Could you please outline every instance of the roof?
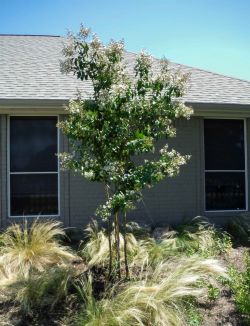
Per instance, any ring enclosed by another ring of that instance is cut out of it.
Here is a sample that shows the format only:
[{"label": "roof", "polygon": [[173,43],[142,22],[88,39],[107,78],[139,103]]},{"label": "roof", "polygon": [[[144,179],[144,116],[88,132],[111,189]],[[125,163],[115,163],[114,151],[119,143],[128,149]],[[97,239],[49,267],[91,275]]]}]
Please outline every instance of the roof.
[{"label": "roof", "polygon": [[[28,99],[37,100],[68,100],[74,96],[78,88],[82,93],[84,98],[88,98],[92,92],[91,82],[87,81],[81,81],[70,75],[65,75],[60,72],[59,62],[62,57],[62,50],[65,38],[58,36],[40,35],[42,36],[28,35],[0,35],[0,100],[24,100]],[[189,91],[185,97],[185,101],[191,103],[205,103],[250,105],[250,81],[246,81],[179,64],[171,63],[172,68],[180,68],[183,72],[187,72],[191,74]],[[129,66],[129,71],[133,67],[135,60],[136,54],[125,52],[125,59]]]}]

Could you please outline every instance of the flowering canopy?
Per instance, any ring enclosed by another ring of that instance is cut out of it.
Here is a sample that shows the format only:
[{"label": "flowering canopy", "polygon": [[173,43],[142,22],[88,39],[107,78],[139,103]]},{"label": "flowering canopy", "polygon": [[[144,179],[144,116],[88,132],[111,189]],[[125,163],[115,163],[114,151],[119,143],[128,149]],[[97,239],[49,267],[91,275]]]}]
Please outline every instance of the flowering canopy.
[{"label": "flowering canopy", "polygon": [[[89,80],[93,89],[92,96],[86,100],[79,95],[77,99],[71,101],[68,106],[69,116],[65,121],[59,123],[59,127],[68,138],[72,148],[72,153],[64,153],[60,155],[62,166],[81,174],[87,179],[104,183],[110,190],[107,202],[98,209],[98,214],[105,219],[118,211],[126,211],[134,207],[136,201],[142,199],[142,190],[153,185],[168,176],[174,176],[178,174],[181,165],[185,164],[189,156],[182,156],[174,150],[169,150],[167,144],[160,150],[159,155],[151,159],[147,158],[147,153],[154,152],[157,141],[162,138],[174,137],[176,132],[172,122],[180,117],[189,118],[193,111],[183,103],[182,98],[185,91],[187,76],[170,69],[167,60],[156,61],[143,51],[136,58],[133,70],[133,77],[128,71],[128,67],[124,57],[124,43],[111,41],[106,47],[89,30],[82,27],[78,35],[70,35],[68,43],[64,50],[65,60],[62,64],[63,71],[67,73],[73,73],[81,80]],[[141,156],[140,161],[134,158]]]}]

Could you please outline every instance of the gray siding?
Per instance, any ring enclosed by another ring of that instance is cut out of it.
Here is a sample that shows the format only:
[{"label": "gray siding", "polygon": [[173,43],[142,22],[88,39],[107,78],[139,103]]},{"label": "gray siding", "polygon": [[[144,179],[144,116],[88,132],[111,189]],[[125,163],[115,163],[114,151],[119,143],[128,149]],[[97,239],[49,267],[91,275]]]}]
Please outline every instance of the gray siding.
[{"label": "gray siding", "polygon": [[143,202],[139,204],[138,209],[131,213],[131,217],[138,219],[147,223],[160,224],[175,224],[180,222],[184,219],[189,219],[199,214],[200,209],[199,205],[200,201],[198,199],[200,194],[199,190],[200,170],[200,128],[201,118],[193,118],[190,120],[180,120],[176,122],[177,136],[169,141],[169,145],[184,155],[191,155],[191,157],[187,164],[181,168],[179,176],[172,178],[168,178],[158,184],[153,188],[145,190],[145,194]]},{"label": "gray siding", "polygon": [[[20,218],[8,218],[8,178],[7,180],[8,172],[7,162],[8,132],[8,115],[0,115],[0,126],[1,130],[0,137],[0,153],[1,157],[0,164],[0,192],[0,210],[1,214],[0,223],[0,227],[4,227],[9,224],[13,222],[20,221]],[[60,195],[60,219],[65,225],[69,225],[69,219],[70,221],[69,212],[69,184],[70,180],[69,176],[69,172],[60,171],[60,185],[59,189]],[[67,151],[68,149],[68,143],[66,139],[61,135],[59,137],[59,144],[60,152]]]},{"label": "gray siding", "polygon": [[[100,203],[104,203],[105,199],[104,194],[104,187],[98,183],[89,182],[83,177],[79,175],[76,175],[72,172],[65,171],[61,171],[61,191],[63,194],[61,198],[61,212],[64,218],[65,224],[70,226],[74,226],[81,227],[89,222],[91,218],[95,218],[95,211],[97,207]],[[65,136],[60,135],[61,143],[61,151],[69,151],[69,147],[68,142]],[[66,118],[61,116],[61,119]]]},{"label": "gray siding", "polygon": [[1,200],[0,204],[1,214],[1,220],[0,224],[2,228],[6,225],[7,213],[7,116],[5,115],[1,115],[0,118],[1,133],[0,134],[1,138],[0,145],[1,165],[1,169],[0,173],[1,177],[1,192],[0,196]]},{"label": "gray siding", "polygon": [[[229,217],[237,214],[237,212],[229,213],[205,213],[204,208],[204,159],[203,136],[203,117],[194,117],[189,120],[179,120],[176,125],[177,131],[177,136],[169,141],[169,145],[181,153],[191,155],[190,161],[184,166],[181,169],[180,175],[174,178],[169,178],[163,181],[152,188],[144,190],[144,198],[142,202],[138,203],[136,210],[129,212],[128,219],[135,219],[141,222],[157,225],[172,223],[170,224],[176,224],[180,222],[184,219],[189,219],[199,215],[205,215],[210,218],[212,222],[219,224],[225,223]],[[105,201],[103,185],[96,183],[86,181],[83,177],[67,171],[60,171],[60,219],[66,226],[72,226],[83,227],[93,217],[97,206]],[[0,211],[1,215],[0,222],[0,227],[3,227],[15,220],[8,218],[7,201],[7,115],[0,115],[0,124],[1,130],[0,137],[0,152],[1,156],[0,165]],[[250,119],[246,119],[247,133],[247,151],[248,157],[250,157]],[[68,143],[66,138],[60,135],[60,152],[68,151]],[[248,159],[247,163],[248,173],[248,187],[249,189],[250,171],[250,160]],[[248,193],[248,201],[250,202],[249,191]],[[62,115],[59,119],[63,119]]]},{"label": "gray siding", "polygon": [[[193,118],[189,121],[183,120],[178,121],[177,126],[177,136],[168,143],[182,154],[190,154],[191,158],[187,165],[181,168],[181,172],[179,176],[174,178],[170,178],[162,182],[150,189],[145,190],[143,202],[139,203],[136,210],[129,212],[128,217],[146,223],[158,224],[177,223],[186,218],[194,217],[200,213],[200,200],[198,200],[200,193],[200,167],[201,125],[202,118]],[[80,226],[94,216],[96,206],[104,201],[102,186],[85,181],[81,176],[70,176],[70,224]]]},{"label": "gray siding", "polygon": [[[203,122],[203,117],[194,117],[189,120],[180,120],[176,122],[177,136],[169,141],[169,145],[184,155],[186,154],[191,155],[191,159],[186,165],[182,167],[179,176],[172,178],[168,178],[150,189],[144,190],[144,198],[142,202],[138,203],[136,210],[129,212],[128,219],[135,219],[143,223],[148,223],[156,225],[169,224],[176,224],[186,219],[190,219],[196,216],[207,216],[212,222],[220,225],[226,223],[230,217],[243,213],[241,212],[213,212],[209,213],[205,212],[204,161]],[[70,211],[68,224],[74,226],[81,226],[87,223],[94,215],[95,209],[99,204],[104,202],[104,190],[102,185],[89,182],[80,176],[76,176],[71,173],[69,177],[69,187],[68,192],[69,196],[67,205]],[[246,128],[247,156],[250,158],[250,118],[246,119]],[[250,159],[247,159],[248,181],[247,187],[249,190],[250,170]],[[250,193],[248,190],[248,201],[250,204]]]},{"label": "gray siding", "polygon": [[77,176],[71,175],[70,186],[70,195],[69,199],[70,203],[70,225],[80,227],[84,225],[89,222],[91,218],[95,217],[95,211],[99,204],[104,203],[105,198],[104,197],[104,187],[100,184],[87,181],[81,176]]}]

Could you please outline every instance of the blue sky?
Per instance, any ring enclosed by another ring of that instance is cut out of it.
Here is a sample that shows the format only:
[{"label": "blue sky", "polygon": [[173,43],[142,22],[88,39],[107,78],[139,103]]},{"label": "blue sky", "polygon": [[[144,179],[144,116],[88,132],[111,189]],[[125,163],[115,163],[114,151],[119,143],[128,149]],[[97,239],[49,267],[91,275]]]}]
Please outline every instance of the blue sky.
[{"label": "blue sky", "polygon": [[65,35],[67,30],[78,31],[81,21],[98,34],[102,40],[106,42],[111,38],[118,40],[124,38],[127,50],[136,52],[143,48],[155,56],[160,57],[164,56],[173,61],[240,78],[250,80],[250,0],[106,0],[0,0],[0,34],[48,34]]}]

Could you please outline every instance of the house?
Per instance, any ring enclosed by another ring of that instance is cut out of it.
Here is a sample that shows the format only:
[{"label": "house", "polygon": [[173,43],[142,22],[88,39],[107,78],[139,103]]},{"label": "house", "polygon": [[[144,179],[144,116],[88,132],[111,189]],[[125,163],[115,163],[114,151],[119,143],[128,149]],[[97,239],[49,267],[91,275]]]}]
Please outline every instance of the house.
[{"label": "house", "polygon": [[[80,176],[75,176],[71,173],[59,170],[58,160],[54,153],[68,150],[68,142],[59,132],[56,126],[57,121],[65,118],[65,106],[70,98],[74,97],[77,88],[81,90],[84,97],[88,98],[91,93],[91,83],[82,82],[71,76],[61,74],[59,64],[64,38],[55,36],[0,35],[0,42],[0,216],[1,227],[24,216],[52,216],[60,218],[67,226],[82,226],[93,216],[96,208],[104,199],[102,186],[87,181]],[[138,220],[155,224],[178,223],[184,218],[191,218],[198,215],[205,215],[218,224],[226,222],[228,218],[249,210],[250,156],[250,82],[194,68],[173,63],[172,67],[191,73],[190,86],[184,101],[194,108],[194,116],[189,120],[178,120],[177,125],[177,137],[169,143],[182,154],[191,154],[191,159],[187,165],[183,167],[178,177],[167,179],[145,193],[144,199],[130,215]],[[126,53],[125,59],[132,67],[136,54]]]}]

